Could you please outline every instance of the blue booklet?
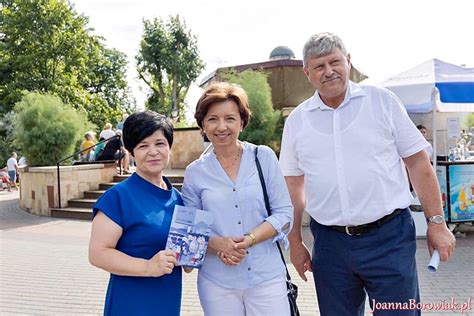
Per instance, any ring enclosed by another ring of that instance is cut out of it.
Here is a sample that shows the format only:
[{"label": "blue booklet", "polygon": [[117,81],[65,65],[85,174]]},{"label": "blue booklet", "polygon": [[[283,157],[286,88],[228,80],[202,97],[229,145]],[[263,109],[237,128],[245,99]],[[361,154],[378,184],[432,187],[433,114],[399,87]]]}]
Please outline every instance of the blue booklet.
[{"label": "blue booklet", "polygon": [[170,249],[174,251],[179,264],[177,265],[194,268],[200,268],[204,260],[207,249],[213,218],[212,214],[206,211],[184,206],[176,205],[174,211],[166,245],[166,249]]}]

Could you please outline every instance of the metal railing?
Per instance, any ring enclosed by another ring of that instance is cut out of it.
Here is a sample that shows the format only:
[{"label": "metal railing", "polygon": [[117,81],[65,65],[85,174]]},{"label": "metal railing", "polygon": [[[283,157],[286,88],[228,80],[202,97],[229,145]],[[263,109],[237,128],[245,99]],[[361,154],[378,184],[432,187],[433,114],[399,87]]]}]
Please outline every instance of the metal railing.
[{"label": "metal railing", "polygon": [[[65,161],[78,155],[89,150],[90,150],[100,144],[105,143],[111,140],[118,138],[120,139],[121,135],[115,135],[115,136],[99,142],[91,146],[76,152],[73,154],[60,160],[56,163],[57,170],[57,174],[58,196],[58,208],[61,208],[61,193],[60,174],[60,164]],[[118,161],[119,165],[119,174],[122,175],[122,160],[123,156],[120,152]],[[119,147],[122,148],[122,146]]]}]

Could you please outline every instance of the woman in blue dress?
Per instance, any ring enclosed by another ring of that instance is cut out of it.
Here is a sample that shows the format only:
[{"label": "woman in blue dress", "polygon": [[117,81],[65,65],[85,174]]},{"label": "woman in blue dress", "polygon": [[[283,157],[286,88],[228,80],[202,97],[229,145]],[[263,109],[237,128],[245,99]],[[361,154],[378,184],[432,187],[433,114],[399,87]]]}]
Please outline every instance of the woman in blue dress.
[{"label": "woman in blue dress", "polygon": [[262,315],[289,316],[290,312],[286,286],[285,269],[275,241],[281,241],[284,245],[288,244],[287,236],[293,217],[293,210],[286,184],[274,152],[266,146],[259,146],[258,155],[267,189],[272,215],[268,216],[264,201],[263,192],[255,161],[256,148],[254,144],[239,141],[238,137],[249,121],[250,112],[246,93],[241,87],[227,83],[213,83],[206,89],[197,104],[195,117],[198,124],[214,146],[186,168],[182,192],[185,205],[212,212],[214,219],[207,255],[198,275],[198,289],[200,301],[206,316],[230,315],[235,316],[258,316]]},{"label": "woman in blue dress", "polygon": [[89,250],[89,261],[94,265],[111,273],[107,291],[104,311],[104,315],[180,315],[182,275],[181,267],[176,267],[176,259],[172,250],[165,250],[166,242],[175,204],[183,205],[180,194],[163,175],[163,171],[169,163],[171,148],[173,141],[173,128],[171,122],[165,117],[155,112],[148,111],[133,114],[124,122],[123,137],[125,147],[135,159],[137,171],[126,180],[116,185],[103,194],[94,206],[92,229]]}]

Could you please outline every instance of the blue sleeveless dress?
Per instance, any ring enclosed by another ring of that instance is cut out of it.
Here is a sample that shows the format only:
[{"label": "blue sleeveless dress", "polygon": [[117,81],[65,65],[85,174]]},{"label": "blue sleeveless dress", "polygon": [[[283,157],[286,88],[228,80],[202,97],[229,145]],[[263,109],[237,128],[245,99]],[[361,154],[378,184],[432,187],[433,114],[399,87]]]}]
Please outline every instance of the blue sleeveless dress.
[{"label": "blue sleeveless dress", "polygon": [[[116,223],[123,229],[123,233],[117,244],[116,249],[131,256],[140,258],[149,259],[165,247],[175,204],[183,205],[181,195],[171,184],[167,178],[163,178],[170,190],[164,190],[152,184],[135,173],[126,180],[116,185],[103,194],[95,204],[93,208],[93,217],[99,210]],[[138,277],[122,276],[111,274],[107,291],[104,311],[104,315],[162,315],[171,316],[180,314],[182,282],[182,268],[176,266],[172,274],[159,277]]]}]

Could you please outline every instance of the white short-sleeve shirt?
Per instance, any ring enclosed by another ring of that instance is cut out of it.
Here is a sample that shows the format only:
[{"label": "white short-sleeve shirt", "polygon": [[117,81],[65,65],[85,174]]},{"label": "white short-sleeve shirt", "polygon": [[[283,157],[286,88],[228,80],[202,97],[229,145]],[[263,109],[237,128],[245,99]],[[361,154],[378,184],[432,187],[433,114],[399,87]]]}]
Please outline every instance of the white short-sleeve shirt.
[{"label": "white short-sleeve shirt", "polygon": [[107,139],[111,138],[115,136],[115,132],[114,131],[109,129],[110,130],[102,130],[99,136],[99,140],[101,138]]},{"label": "white short-sleeve shirt", "polygon": [[7,170],[10,171],[16,171],[17,165],[18,167],[17,160],[15,158],[11,157],[7,160]]},{"label": "white short-sleeve shirt", "polygon": [[304,175],[304,182],[306,201],[306,211],[318,222],[324,225],[359,225],[374,221],[390,213],[395,209],[408,207],[412,200],[403,159],[425,149],[430,146],[409,118],[403,105],[393,93],[383,88],[360,85],[350,82],[343,102],[336,110],[324,105],[317,92],[312,97],[300,104],[288,117],[285,124],[280,155],[280,165],[285,176],[297,176]]}]

